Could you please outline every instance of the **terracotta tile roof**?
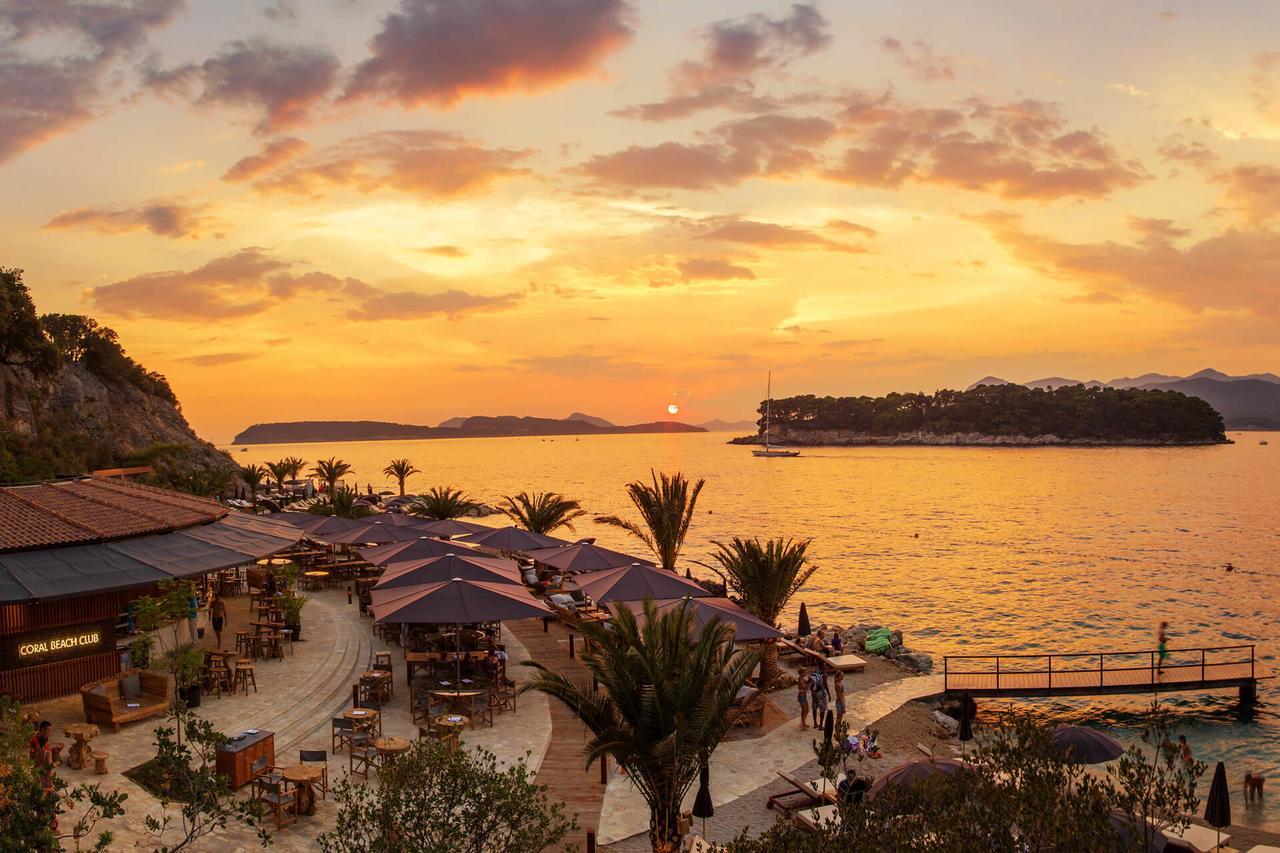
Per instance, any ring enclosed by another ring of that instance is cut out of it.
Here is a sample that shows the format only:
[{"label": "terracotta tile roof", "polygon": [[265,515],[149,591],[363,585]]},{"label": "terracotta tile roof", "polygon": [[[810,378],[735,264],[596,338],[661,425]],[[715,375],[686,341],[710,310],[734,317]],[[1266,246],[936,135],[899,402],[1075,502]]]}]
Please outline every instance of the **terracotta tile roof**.
[{"label": "terracotta tile roof", "polygon": [[226,515],[228,509],[213,501],[121,480],[81,479],[40,485],[0,487],[0,552],[18,551],[113,540],[181,529],[211,522]]}]

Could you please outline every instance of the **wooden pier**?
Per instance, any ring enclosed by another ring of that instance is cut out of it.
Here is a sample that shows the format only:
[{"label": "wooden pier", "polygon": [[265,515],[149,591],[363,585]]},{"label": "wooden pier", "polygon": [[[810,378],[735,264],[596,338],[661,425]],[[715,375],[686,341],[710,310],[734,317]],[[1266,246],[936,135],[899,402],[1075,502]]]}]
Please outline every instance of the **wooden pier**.
[{"label": "wooden pier", "polygon": [[1238,688],[1242,704],[1255,701],[1258,681],[1271,677],[1259,669],[1254,645],[1170,649],[1162,666],[1156,650],[1054,654],[962,655],[944,657],[944,691],[951,696],[968,693],[974,697],[1022,696],[1033,697],[1127,694]]}]

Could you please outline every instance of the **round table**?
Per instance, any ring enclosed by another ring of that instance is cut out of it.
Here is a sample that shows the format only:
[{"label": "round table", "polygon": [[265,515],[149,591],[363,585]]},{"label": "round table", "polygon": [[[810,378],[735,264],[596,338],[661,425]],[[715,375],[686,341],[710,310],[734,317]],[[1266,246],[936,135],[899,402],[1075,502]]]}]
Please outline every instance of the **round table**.
[{"label": "round table", "polygon": [[292,560],[285,558],[265,558],[257,561],[257,565],[270,566],[281,566],[291,564]]},{"label": "round table", "polygon": [[370,709],[352,709],[344,712],[343,717],[351,721],[360,727],[371,727],[376,724],[380,715],[378,711]]},{"label": "round table", "polygon": [[397,757],[408,751],[411,747],[410,742],[406,739],[398,737],[385,737],[374,739],[373,744],[381,756],[383,765],[389,764]]},{"label": "round table", "polygon": [[464,715],[452,714],[447,714],[432,718],[432,723],[439,729],[455,733],[460,733],[469,723],[469,717]]},{"label": "round table", "polygon": [[294,784],[297,790],[298,813],[308,815],[314,815],[316,806],[316,800],[314,785],[322,780],[326,767],[317,763],[295,765],[281,769],[280,773],[282,778]]},{"label": "round table", "polygon": [[64,729],[65,736],[74,739],[68,755],[68,765],[74,769],[83,769],[87,762],[89,750],[88,742],[99,734],[99,730],[96,725],[87,723],[74,723],[69,725]]}]

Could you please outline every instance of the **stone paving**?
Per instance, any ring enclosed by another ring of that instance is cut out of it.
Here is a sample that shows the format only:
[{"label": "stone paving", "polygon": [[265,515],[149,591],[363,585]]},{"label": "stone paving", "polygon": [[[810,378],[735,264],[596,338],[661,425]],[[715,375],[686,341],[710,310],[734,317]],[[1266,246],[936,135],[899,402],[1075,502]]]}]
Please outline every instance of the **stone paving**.
[{"label": "stone paving", "polygon": [[[713,803],[718,807],[776,780],[776,770],[794,771],[812,760],[813,729],[801,729],[797,716],[759,738],[728,741],[721,744],[712,755],[711,767]],[[860,729],[891,713],[905,703],[942,692],[942,676],[904,677],[846,695],[846,717],[852,729]],[[627,778],[615,771],[608,785],[601,814],[599,839],[602,844],[610,844],[648,830],[649,810],[643,799]],[[683,810],[691,810],[697,786],[689,791]]]},{"label": "stone paving", "polygon": [[[388,647],[374,638],[369,617],[360,617],[356,606],[347,604],[345,590],[315,592],[303,612],[303,642],[295,643],[293,656],[255,664],[258,692],[217,698],[206,695],[197,712],[225,734],[237,734],[250,727],[275,732],[276,765],[297,764],[298,749],[331,749],[331,719],[351,707],[351,687],[372,664],[374,651]],[[159,717],[126,725],[118,735],[105,728],[92,746],[111,755],[109,775],[95,775],[90,767],[79,771],[63,766],[58,772],[70,783],[101,783],[104,788],[127,791],[126,816],[99,825],[116,833],[112,850],[153,849],[159,843],[145,831],[144,814],[161,815],[163,810],[156,798],[121,774],[154,756],[153,730],[165,720]],[[495,715],[495,726],[464,730],[463,748],[483,746],[508,763],[525,757],[536,772],[552,733],[548,699],[539,693],[521,695],[517,713]],[[302,818],[274,835],[273,848],[285,850],[315,850],[314,838],[333,825],[337,808],[331,800],[318,800],[316,815]],[[411,719],[402,655],[398,648],[391,648],[396,692],[383,713],[383,735],[416,739],[418,726]],[[227,852],[261,849],[253,832],[235,824],[202,839],[193,849]],[[53,721],[58,735],[67,723],[83,721],[79,696],[38,704],[43,716]],[[519,683],[528,678],[528,669],[513,664],[528,657],[524,646],[505,629],[502,636],[511,660],[510,676]],[[224,631],[224,644],[233,643],[236,626],[247,622],[248,597],[228,599],[229,623]],[[342,778],[348,768],[347,754],[329,755],[330,784]]]}]

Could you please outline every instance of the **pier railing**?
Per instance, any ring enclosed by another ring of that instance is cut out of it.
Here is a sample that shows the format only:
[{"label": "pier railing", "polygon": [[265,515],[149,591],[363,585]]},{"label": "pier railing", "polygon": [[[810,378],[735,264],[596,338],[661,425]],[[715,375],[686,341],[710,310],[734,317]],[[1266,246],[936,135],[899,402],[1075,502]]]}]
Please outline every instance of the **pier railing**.
[{"label": "pier railing", "polygon": [[1165,684],[1253,679],[1257,677],[1255,645],[1230,645],[1167,650],[1166,659],[1161,664],[1158,650],[1032,654],[952,655],[944,657],[944,690],[1043,690],[1051,692],[1056,688],[1078,690],[1096,687],[1101,689],[1148,684],[1153,687]]}]

